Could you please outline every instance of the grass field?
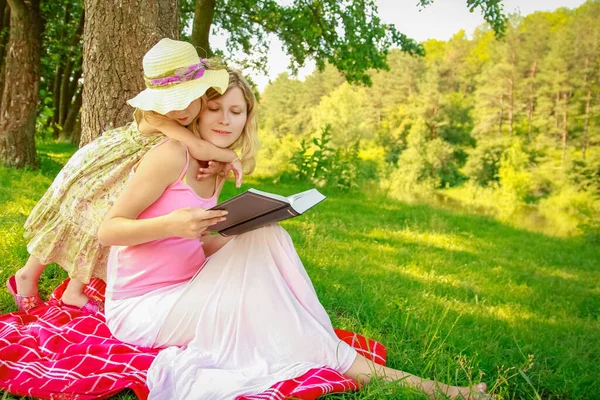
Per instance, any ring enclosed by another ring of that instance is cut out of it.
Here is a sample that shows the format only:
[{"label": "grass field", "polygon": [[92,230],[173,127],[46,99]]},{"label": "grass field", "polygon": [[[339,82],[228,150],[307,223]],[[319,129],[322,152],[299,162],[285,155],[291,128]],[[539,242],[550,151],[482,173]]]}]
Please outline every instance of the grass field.
[{"label": "grass field", "polygon": [[[484,380],[499,399],[600,399],[600,248],[577,238],[564,239],[517,229],[483,217],[421,205],[411,205],[386,198],[374,191],[341,193],[325,189],[328,199],[306,215],[281,224],[289,231],[335,327],[354,331],[379,341],[388,347],[388,365],[422,376],[461,385]],[[42,160],[42,171],[22,171],[0,168],[0,278],[3,282],[26,261],[27,254],[21,228],[29,211],[75,148],[61,144],[50,144],[39,147]],[[396,385],[375,382],[359,393],[329,395],[325,399],[390,399],[423,398],[421,394]],[[244,186],[285,194],[291,194],[310,187],[302,184],[275,184],[270,179],[254,180],[247,178]],[[51,266],[42,277],[42,294],[46,297],[66,275],[59,267]],[[11,297],[5,289],[0,292],[0,312],[16,310]],[[225,188],[222,200],[239,192],[229,183]],[[118,398],[134,398],[126,393]]]}]

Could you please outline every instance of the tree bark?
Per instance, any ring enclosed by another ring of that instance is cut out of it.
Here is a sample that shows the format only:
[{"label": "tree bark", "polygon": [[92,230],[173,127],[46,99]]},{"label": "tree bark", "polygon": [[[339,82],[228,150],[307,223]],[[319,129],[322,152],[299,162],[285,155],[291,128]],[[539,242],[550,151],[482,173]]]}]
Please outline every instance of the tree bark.
[{"label": "tree bark", "polygon": [[582,141],[582,159],[585,160],[588,141],[589,121],[590,108],[591,100],[591,85],[588,84],[588,75],[589,59],[587,56],[585,60],[584,67],[585,72],[584,75],[584,86],[587,90],[586,103],[584,121],[584,127]]},{"label": "tree bark", "polygon": [[202,57],[206,56],[207,57],[211,55],[209,41],[210,27],[211,27],[214,14],[214,10],[216,6],[216,0],[196,0],[196,4],[194,14],[193,28],[191,38],[191,43],[197,48],[198,52]]},{"label": "tree bark", "polygon": [[143,55],[163,37],[179,39],[179,29],[178,0],[84,0],[85,14],[83,49],[83,71],[84,83],[81,119],[82,131],[80,144],[84,145],[97,137],[106,130],[120,126],[131,120],[133,109],[125,103],[144,89],[142,66]]},{"label": "tree bark", "polygon": [[589,138],[589,119],[591,102],[592,96],[591,97],[592,92],[590,87],[588,87],[587,94],[585,113],[584,124],[584,131],[582,141],[582,159],[585,160],[586,158],[586,154]]},{"label": "tree bark", "polygon": [[82,105],[82,87],[77,92],[74,103],[68,107],[68,113],[65,120],[62,131],[62,139],[72,138],[75,125],[80,110]]},{"label": "tree bark", "polygon": [[5,53],[6,39],[6,35],[3,35],[5,28],[7,29],[9,27],[10,19],[9,21],[10,15],[10,9],[6,1],[7,0],[0,0],[0,67],[3,63]]},{"label": "tree bark", "polygon": [[10,8],[5,0],[0,0],[0,106],[2,101],[2,94],[4,86],[5,70],[5,62],[6,48],[8,39],[10,20]]},{"label": "tree bark", "polygon": [[10,26],[10,31],[5,71],[6,81],[12,83],[3,87],[2,98],[2,104],[0,108],[0,159],[7,165],[20,168],[28,166],[36,169],[39,165],[35,147],[35,126],[40,70],[42,19],[40,8],[40,0],[31,0],[27,2],[20,0],[8,0],[11,9]]},{"label": "tree bark", "polygon": [[504,112],[504,96],[502,93],[500,96],[500,103],[499,122],[499,135],[502,135],[502,131]]},{"label": "tree bark", "polygon": [[51,121],[50,122],[54,129],[54,136],[57,137],[58,135],[58,130],[56,129],[56,125],[59,121],[60,105],[60,85],[64,71],[64,60],[61,56],[61,59],[55,69],[54,79],[52,83],[52,89],[53,101],[54,113]]},{"label": "tree bark", "polygon": [[509,108],[508,112],[509,126],[509,133],[511,140],[513,136],[514,109],[514,83],[513,79],[509,79]]},{"label": "tree bark", "polygon": [[62,126],[64,125],[69,106],[73,99],[72,96],[69,96],[69,89],[71,81],[71,78],[73,67],[72,55],[68,54],[65,66],[61,80],[59,92],[60,92],[59,100],[58,119],[58,124]]},{"label": "tree bark", "polygon": [[568,102],[568,98],[567,93],[563,93],[564,106],[562,114],[562,120],[563,124],[562,129],[562,153],[561,166],[565,167],[564,166],[566,157],[567,139],[568,132],[567,125],[567,116]]},{"label": "tree bark", "polygon": [[[70,107],[74,100],[79,83],[78,82],[81,76],[81,61],[71,50],[66,54],[67,61],[61,83],[60,94],[60,103],[59,124],[64,127],[65,121],[70,111]],[[84,22],[84,14],[82,11],[78,27],[71,39],[70,50],[76,47],[80,43],[83,32]]]},{"label": "tree bark", "polygon": [[528,136],[530,142],[532,139],[532,124],[534,108],[535,100],[535,89],[534,80],[536,72],[537,66],[537,60],[534,61],[530,70],[530,74],[529,78],[530,78],[529,88],[528,111],[527,115],[528,121]]},{"label": "tree bark", "polygon": [[74,126],[71,137],[71,144],[78,146],[80,146],[81,130],[81,120],[77,119]]}]

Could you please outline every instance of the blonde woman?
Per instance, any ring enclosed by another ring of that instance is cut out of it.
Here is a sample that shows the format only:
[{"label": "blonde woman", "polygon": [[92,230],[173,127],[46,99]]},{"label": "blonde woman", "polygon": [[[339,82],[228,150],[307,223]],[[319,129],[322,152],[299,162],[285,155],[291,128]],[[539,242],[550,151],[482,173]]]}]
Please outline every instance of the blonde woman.
[{"label": "blonde woman", "polygon": [[[146,347],[164,347],[148,370],[149,399],[233,399],[240,395],[261,393],[277,382],[295,378],[314,368],[327,366],[364,383],[376,375],[392,379],[401,379],[431,394],[442,392],[454,398],[461,396],[470,397],[470,389],[455,387],[424,380],[401,371],[374,365],[338,338],[288,235],[279,225],[271,225],[234,237],[204,236],[207,227],[227,217],[220,211],[205,211],[217,203],[222,181],[217,177],[201,182],[193,181],[195,164],[184,144],[168,139],[150,151],[141,161],[123,193],[100,227],[99,238],[106,245],[112,245],[108,267],[106,298],[106,321],[113,335],[122,341]],[[230,70],[229,88],[223,96],[208,90],[206,104],[192,130],[203,139],[222,148],[240,148],[247,171],[254,167],[256,151],[255,99],[249,86],[239,73]],[[485,391],[485,384],[475,390]]]}]

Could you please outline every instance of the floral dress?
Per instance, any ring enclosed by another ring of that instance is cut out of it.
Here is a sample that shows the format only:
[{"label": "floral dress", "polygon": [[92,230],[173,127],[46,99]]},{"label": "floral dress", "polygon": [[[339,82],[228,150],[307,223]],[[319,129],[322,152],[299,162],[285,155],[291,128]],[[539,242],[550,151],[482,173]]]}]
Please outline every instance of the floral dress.
[{"label": "floral dress", "polygon": [[26,222],[24,235],[29,241],[27,248],[30,254],[45,264],[55,262],[67,271],[70,278],[78,279],[87,284],[92,277],[105,278],[109,248],[100,244],[97,238],[97,231],[105,216],[126,184],[130,172],[134,166],[149,149],[165,137],[161,134],[146,135],[140,132],[135,121],[125,126],[107,131],[102,136],[78,150],[59,173],[50,187],[34,208]]}]

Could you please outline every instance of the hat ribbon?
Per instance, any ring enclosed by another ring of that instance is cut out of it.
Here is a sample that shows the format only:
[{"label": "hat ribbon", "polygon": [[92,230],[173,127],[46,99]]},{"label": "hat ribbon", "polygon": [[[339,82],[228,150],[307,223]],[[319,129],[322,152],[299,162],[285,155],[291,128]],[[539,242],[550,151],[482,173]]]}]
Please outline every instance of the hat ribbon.
[{"label": "hat ribbon", "polygon": [[167,76],[156,78],[149,78],[144,75],[145,82],[147,87],[153,89],[161,88],[188,81],[197,79],[203,76],[205,69],[205,65],[202,59],[200,59],[200,63],[177,69],[171,72],[169,72]]}]

